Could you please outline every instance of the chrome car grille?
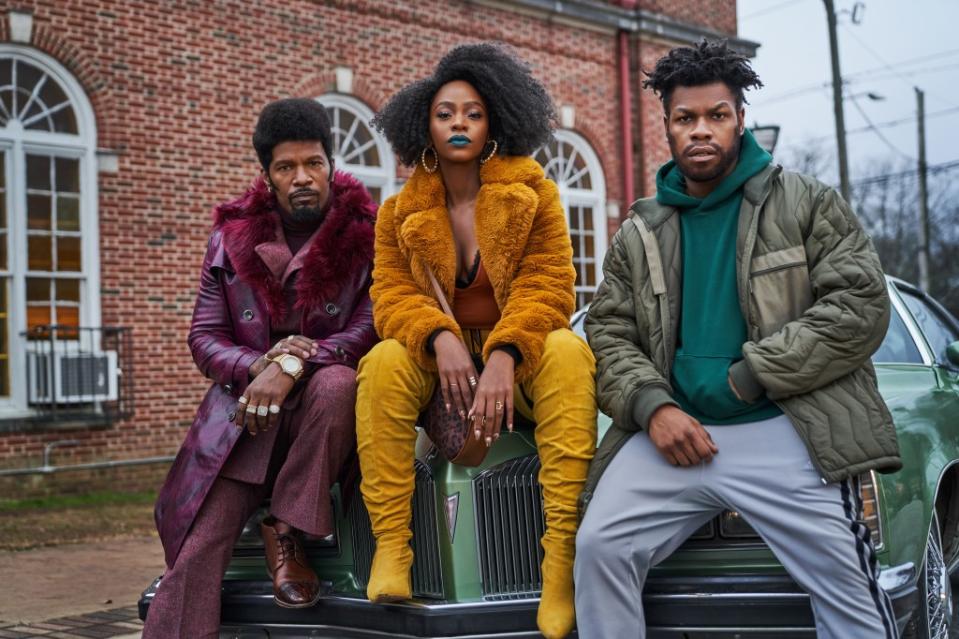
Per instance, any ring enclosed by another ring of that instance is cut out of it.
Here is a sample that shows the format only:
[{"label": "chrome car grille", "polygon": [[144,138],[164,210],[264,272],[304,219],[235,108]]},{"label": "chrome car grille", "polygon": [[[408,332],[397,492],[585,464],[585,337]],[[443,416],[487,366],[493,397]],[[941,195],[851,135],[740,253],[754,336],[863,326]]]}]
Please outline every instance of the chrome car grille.
[{"label": "chrome car grille", "polygon": [[[415,464],[416,475],[412,514],[412,521],[414,562],[412,569],[412,589],[415,597],[444,599],[444,589],[440,562],[437,526],[435,484],[428,467],[418,460]],[[359,490],[357,490],[351,503],[350,512],[355,576],[364,589],[368,582],[375,545],[368,513]]]},{"label": "chrome car grille", "polygon": [[543,551],[540,543],[545,527],[541,489],[537,478],[540,465],[538,456],[533,455],[511,460],[489,469],[478,475],[472,482],[477,534],[478,552],[481,569],[482,590],[486,599],[518,599],[538,596],[542,586],[541,566]]}]

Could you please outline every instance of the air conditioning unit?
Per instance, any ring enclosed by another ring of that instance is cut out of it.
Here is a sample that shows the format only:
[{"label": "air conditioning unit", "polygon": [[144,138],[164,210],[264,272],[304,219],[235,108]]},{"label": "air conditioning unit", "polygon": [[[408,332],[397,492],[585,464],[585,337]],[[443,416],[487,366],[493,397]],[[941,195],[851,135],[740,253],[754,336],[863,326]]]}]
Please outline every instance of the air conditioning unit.
[{"label": "air conditioning unit", "polygon": [[117,355],[116,351],[94,352],[28,352],[28,403],[33,404],[75,404],[118,400],[118,376]]}]

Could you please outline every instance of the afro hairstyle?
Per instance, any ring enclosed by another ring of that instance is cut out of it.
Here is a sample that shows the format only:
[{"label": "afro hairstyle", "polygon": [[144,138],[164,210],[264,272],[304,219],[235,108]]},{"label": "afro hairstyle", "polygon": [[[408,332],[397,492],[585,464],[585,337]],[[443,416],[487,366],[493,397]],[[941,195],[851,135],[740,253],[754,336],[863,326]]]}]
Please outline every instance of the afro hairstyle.
[{"label": "afro hairstyle", "polygon": [[489,42],[457,46],[449,51],[440,61],[430,77],[413,82],[397,92],[373,119],[372,124],[386,136],[401,162],[410,166],[415,164],[423,149],[430,144],[429,127],[431,104],[438,90],[447,83],[459,80],[469,82],[482,97],[489,113],[489,137],[498,143],[497,152],[502,155],[528,156],[550,140],[556,121],[555,107],[544,86],[532,76],[529,66],[504,44]]},{"label": "afro hairstyle", "polygon": [[711,40],[703,39],[696,47],[677,47],[658,60],[652,72],[643,71],[647,77],[643,82],[643,88],[650,88],[659,95],[667,112],[673,90],[677,87],[692,87],[721,82],[727,85],[736,98],[736,107],[740,109],[745,102],[744,89],[761,88],[763,84],[751,66],[747,57],[731,49],[725,40]]},{"label": "afro hairstyle", "polygon": [[320,141],[330,160],[333,152],[332,143],[331,123],[325,107],[315,100],[307,98],[288,98],[271,102],[264,107],[259,116],[252,138],[252,143],[264,170],[268,172],[273,150],[279,143],[290,141]]}]

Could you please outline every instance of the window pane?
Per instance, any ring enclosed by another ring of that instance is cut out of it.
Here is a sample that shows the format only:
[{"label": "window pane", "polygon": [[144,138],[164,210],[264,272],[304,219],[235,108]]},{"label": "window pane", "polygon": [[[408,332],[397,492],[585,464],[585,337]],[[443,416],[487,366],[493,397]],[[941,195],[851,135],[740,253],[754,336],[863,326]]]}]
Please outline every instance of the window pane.
[{"label": "window pane", "polygon": [[8,316],[7,295],[7,288],[9,284],[9,280],[5,279],[0,282],[0,397],[6,397],[10,395],[9,362]]},{"label": "window pane", "polygon": [[[46,108],[51,110],[69,100],[58,84],[52,78],[48,77],[48,79],[40,93],[40,97]],[[52,114],[53,124],[53,130],[57,132],[70,133],[77,133],[76,122],[72,108],[68,106]],[[47,128],[46,123],[42,128]]]},{"label": "window pane", "polygon": [[69,133],[74,134],[78,133],[77,121],[73,110],[68,107],[57,112],[52,116],[54,123],[54,130],[57,132]]},{"label": "window pane", "polygon": [[31,155],[27,154],[27,186],[28,190],[40,190],[49,191],[51,186],[50,179],[50,162],[51,158],[47,156]]},{"label": "window pane", "polygon": [[12,102],[12,92],[9,88],[12,80],[12,59],[0,60],[0,102],[2,102],[2,108],[0,108],[0,122],[5,126],[12,114],[13,105]]},{"label": "window pane", "polygon": [[79,197],[68,195],[58,195],[57,200],[57,230],[62,231],[80,231],[80,224]]},{"label": "window pane", "polygon": [[51,197],[48,195],[28,195],[27,199],[28,215],[28,229],[37,230],[51,230]]},{"label": "window pane", "polygon": [[8,264],[7,253],[7,244],[8,240],[6,232],[0,232],[0,270],[5,270],[9,268]]},{"label": "window pane", "polygon": [[79,304],[80,300],[80,280],[76,279],[57,279],[56,284],[55,299],[60,302],[73,302]]},{"label": "window pane", "polygon": [[49,271],[53,270],[51,246],[51,236],[39,236],[33,235],[28,237],[28,267],[30,270],[45,271]]},{"label": "window pane", "polygon": [[27,302],[48,302],[51,298],[50,292],[51,280],[48,278],[27,278]]},{"label": "window pane", "polygon": [[57,271],[81,271],[81,237],[70,237],[58,236],[57,241]]},{"label": "window pane", "polygon": [[[56,324],[62,326],[79,326],[79,308],[74,306],[58,306],[56,308]],[[64,334],[64,337],[70,338],[76,335]]]},{"label": "window pane", "polygon": [[922,357],[902,318],[897,310],[893,308],[890,319],[889,327],[880,347],[872,357],[872,361],[876,363],[922,363]]},{"label": "window pane", "polygon": [[947,361],[945,351],[948,346],[959,339],[959,334],[942,315],[940,311],[924,299],[907,291],[900,291],[904,302],[920,327],[935,355],[937,361],[941,363]]},{"label": "window pane", "polygon": [[56,185],[56,190],[61,193],[67,192],[72,193],[80,193],[79,174],[79,160],[68,158],[56,158],[55,163]]},{"label": "window pane", "polygon": [[32,332],[39,326],[49,325],[51,323],[50,306],[27,306],[27,329]]}]

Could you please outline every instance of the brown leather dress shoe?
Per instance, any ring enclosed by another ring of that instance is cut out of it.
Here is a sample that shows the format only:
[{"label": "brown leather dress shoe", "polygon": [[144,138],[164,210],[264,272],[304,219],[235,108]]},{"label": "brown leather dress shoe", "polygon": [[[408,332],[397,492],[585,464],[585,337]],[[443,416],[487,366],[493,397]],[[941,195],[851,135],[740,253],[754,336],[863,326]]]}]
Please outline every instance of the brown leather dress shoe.
[{"label": "brown leather dress shoe", "polygon": [[321,592],[319,579],[310,566],[300,540],[291,526],[271,516],[264,519],[261,523],[261,531],[265,546],[267,569],[273,580],[274,599],[279,606],[287,608],[304,608],[312,606],[320,599]]}]

